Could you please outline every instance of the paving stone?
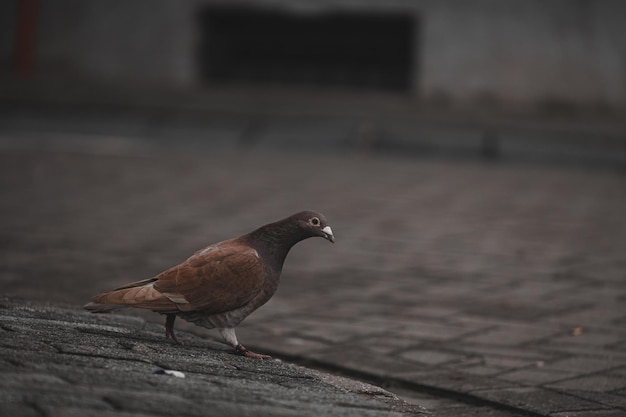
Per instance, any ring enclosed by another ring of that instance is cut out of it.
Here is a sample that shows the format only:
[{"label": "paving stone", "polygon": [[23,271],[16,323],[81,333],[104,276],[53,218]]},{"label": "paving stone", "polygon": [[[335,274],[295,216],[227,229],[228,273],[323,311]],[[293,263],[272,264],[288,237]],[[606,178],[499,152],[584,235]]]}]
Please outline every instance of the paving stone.
[{"label": "paving stone", "polygon": [[[314,339],[296,332],[289,334],[274,334],[270,331],[262,332],[257,332],[255,328],[253,331],[248,331],[248,327],[242,327],[245,331],[238,332],[241,336],[254,341],[255,349],[259,351],[275,351],[279,350],[286,353],[284,354],[305,356],[310,352],[322,350],[329,348],[331,344],[327,342]],[[276,348],[280,345],[280,349]]]},{"label": "paving stone", "polygon": [[609,348],[600,348],[588,345],[561,343],[556,343],[549,341],[545,341],[539,345],[535,345],[528,347],[535,350],[545,352],[554,356],[569,357],[586,357],[597,358],[602,357],[613,358],[614,361],[618,363],[626,359],[626,352],[618,348],[614,345]]},{"label": "paving stone", "polygon": [[557,370],[568,371],[573,369],[583,374],[602,371],[608,369],[621,367],[626,364],[626,360],[620,357],[615,357],[611,355],[605,355],[607,356],[593,357],[573,357],[555,361],[545,364],[545,368]]},{"label": "paving stone", "polygon": [[307,357],[324,363],[331,364],[340,368],[349,369],[357,369],[362,372],[367,372],[380,377],[388,377],[394,374],[423,369],[424,365],[420,365],[399,359],[386,357],[386,356],[366,351],[355,345],[347,345],[345,346],[338,346],[331,349],[310,353]]},{"label": "paving stone", "polygon": [[[461,372],[470,374],[474,375],[485,376],[490,376],[502,373],[503,372],[502,368],[498,368],[486,366],[459,366],[458,368]],[[505,380],[507,379],[502,378]]]},{"label": "paving stone", "polygon": [[569,371],[553,371],[536,368],[534,369],[522,369],[498,374],[497,378],[503,380],[527,385],[540,386],[571,377],[572,375],[576,375],[578,372],[573,370]]},{"label": "paving stone", "polygon": [[626,377],[606,375],[592,375],[589,376],[574,378],[549,384],[550,387],[561,390],[566,390],[575,389],[589,391],[606,392],[619,390],[626,387]]},{"label": "paving stone", "polygon": [[526,347],[469,343],[460,341],[454,344],[454,350],[472,355],[481,357],[483,361],[488,361],[495,364],[511,364],[516,367],[520,364],[535,364],[539,362],[544,362],[548,360],[555,360],[564,356],[560,353],[546,351],[530,347]]},{"label": "paving stone", "polygon": [[581,327],[582,334],[579,336],[573,336],[574,328],[571,334],[553,338],[548,343],[553,346],[578,345],[595,349],[609,347],[625,339],[626,334],[622,333],[617,334],[613,333],[609,330],[602,331],[596,330],[588,330]]},{"label": "paving stone", "polygon": [[513,324],[505,327],[500,327],[486,331],[480,334],[465,337],[464,340],[470,343],[480,343],[492,345],[505,345],[514,346],[535,341],[541,339],[554,335],[558,331],[549,327],[548,328],[532,326],[517,325]]},{"label": "paving stone", "polygon": [[493,388],[500,388],[513,387],[516,385],[509,382],[479,375],[466,373],[457,370],[443,369],[412,372],[406,372],[395,375],[397,378],[412,384],[430,386],[439,389],[458,392],[471,393],[477,390],[481,390]]},{"label": "paving stone", "polygon": [[531,387],[523,388],[509,388],[493,390],[479,391],[474,392],[473,394],[489,400],[505,404],[537,413],[541,415],[550,415],[557,412],[571,411],[598,410],[607,409],[607,407],[599,403],[558,392],[544,389]]},{"label": "paving stone", "polygon": [[415,339],[403,337],[394,332],[387,332],[389,333],[373,334],[367,337],[360,338],[354,342],[364,346],[367,350],[384,355],[393,356],[402,351],[404,351],[411,347],[420,344]]},{"label": "paving stone", "polygon": [[[403,326],[396,332],[400,337],[413,338],[417,341],[426,340],[434,340],[438,341],[445,340],[457,339],[465,335],[477,331],[476,327],[469,325],[461,325],[454,323],[448,323],[435,320],[430,321],[414,319],[405,321],[410,323],[398,322]],[[489,327],[486,325],[482,325],[481,328]]]},{"label": "paving stone", "polygon": [[424,364],[431,365],[439,365],[451,362],[456,362],[462,360],[463,356],[457,354],[425,349],[420,349],[416,350],[408,351],[402,353],[400,356],[408,360]]}]

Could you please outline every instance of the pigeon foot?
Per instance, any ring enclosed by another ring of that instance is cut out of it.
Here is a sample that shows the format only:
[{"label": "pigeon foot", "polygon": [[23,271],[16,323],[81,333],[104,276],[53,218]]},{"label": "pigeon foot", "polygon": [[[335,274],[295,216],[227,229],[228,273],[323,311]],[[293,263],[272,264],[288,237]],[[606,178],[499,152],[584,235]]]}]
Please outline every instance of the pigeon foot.
[{"label": "pigeon foot", "polygon": [[268,355],[258,354],[249,350],[242,345],[240,344],[236,346],[236,353],[242,356],[243,356],[254,359],[259,359],[263,360],[272,359],[272,357]]}]

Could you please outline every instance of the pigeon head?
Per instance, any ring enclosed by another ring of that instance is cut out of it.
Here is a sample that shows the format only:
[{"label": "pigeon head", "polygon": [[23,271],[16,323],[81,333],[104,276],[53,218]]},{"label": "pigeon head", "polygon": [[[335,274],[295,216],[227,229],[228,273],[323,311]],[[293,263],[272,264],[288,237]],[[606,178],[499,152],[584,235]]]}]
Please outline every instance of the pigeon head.
[{"label": "pigeon head", "polygon": [[331,228],[326,219],[321,213],[314,211],[301,211],[279,221],[265,225],[242,237],[258,250],[262,252],[271,252],[277,256],[278,262],[281,264],[291,247],[300,241],[312,237],[322,237],[334,243],[335,239]]},{"label": "pigeon head", "polygon": [[314,211],[303,211],[293,215],[289,218],[306,234],[310,237],[320,236],[326,239],[332,243],[335,243],[335,239],[331,228],[327,220],[321,213]]}]

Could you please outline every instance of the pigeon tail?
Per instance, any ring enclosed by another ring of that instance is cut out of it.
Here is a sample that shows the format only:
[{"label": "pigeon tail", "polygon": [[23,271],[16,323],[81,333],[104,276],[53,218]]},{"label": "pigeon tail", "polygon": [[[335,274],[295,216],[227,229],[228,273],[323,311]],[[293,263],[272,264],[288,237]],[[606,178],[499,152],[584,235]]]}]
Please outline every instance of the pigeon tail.
[{"label": "pigeon tail", "polygon": [[89,302],[83,306],[83,308],[93,313],[108,313],[115,310],[125,308],[128,306],[119,305],[101,304],[94,302]]},{"label": "pigeon tail", "polygon": [[135,282],[108,292],[96,295],[92,298],[92,302],[85,305],[85,309],[95,312],[105,312],[121,308],[129,307],[144,308],[163,313],[178,312],[177,305],[165,295],[154,288],[154,283],[157,279],[152,278]]}]

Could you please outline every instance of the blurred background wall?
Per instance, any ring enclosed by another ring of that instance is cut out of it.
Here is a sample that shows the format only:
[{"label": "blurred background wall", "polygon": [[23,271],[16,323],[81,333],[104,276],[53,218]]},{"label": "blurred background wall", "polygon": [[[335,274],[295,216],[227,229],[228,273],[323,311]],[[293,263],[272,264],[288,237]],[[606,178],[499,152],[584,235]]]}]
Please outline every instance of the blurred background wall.
[{"label": "blurred background wall", "polygon": [[[183,0],[174,2],[165,0],[59,0],[49,1],[19,0],[0,2],[0,64],[4,83],[11,81],[20,73],[27,78],[46,81],[71,80],[118,85],[138,84],[156,88],[185,89],[216,85],[288,85],[355,90],[391,90],[439,106],[521,107],[534,109],[580,107],[607,112],[626,112],[626,3],[620,0],[452,0],[444,2],[432,0],[293,0],[251,0],[231,1]],[[18,55],[32,55],[32,70],[27,61],[15,62]],[[25,39],[31,31],[34,41]]]}]

